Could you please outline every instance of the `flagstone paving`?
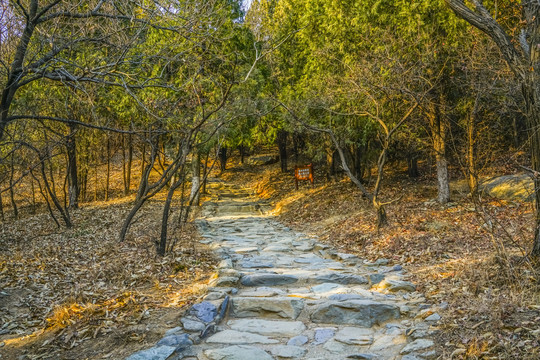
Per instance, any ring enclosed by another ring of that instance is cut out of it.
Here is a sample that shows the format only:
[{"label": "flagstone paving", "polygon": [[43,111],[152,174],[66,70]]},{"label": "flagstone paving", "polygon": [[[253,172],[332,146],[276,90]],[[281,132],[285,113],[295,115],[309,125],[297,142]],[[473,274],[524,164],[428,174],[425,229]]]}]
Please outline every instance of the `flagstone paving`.
[{"label": "flagstone paving", "polygon": [[439,316],[436,311],[446,304],[428,304],[422,294],[415,291],[416,287],[405,279],[406,271],[399,265],[389,266],[386,258],[370,263],[353,255],[336,252],[315,238],[291,230],[266,213],[269,207],[253,198],[247,191],[214,179],[210,185],[215,197],[203,205],[203,215],[198,223],[205,243],[209,244],[222,260],[214,277],[209,283],[208,294],[204,300],[187,311],[176,328],[169,330],[156,346],[131,355],[127,360],[197,359],[202,360],[327,359],[353,359],[408,360],[437,358],[432,339]]}]

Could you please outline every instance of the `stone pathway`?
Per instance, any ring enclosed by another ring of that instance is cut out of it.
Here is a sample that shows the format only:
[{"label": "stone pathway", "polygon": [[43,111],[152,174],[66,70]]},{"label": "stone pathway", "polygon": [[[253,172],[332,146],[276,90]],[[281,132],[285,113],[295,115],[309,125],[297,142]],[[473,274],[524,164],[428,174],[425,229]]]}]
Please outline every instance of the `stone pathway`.
[{"label": "stone pathway", "polygon": [[423,295],[415,291],[415,285],[402,279],[405,272],[400,265],[388,266],[386,258],[370,263],[352,255],[337,252],[313,238],[291,230],[264,213],[270,208],[250,197],[248,192],[213,179],[211,189],[218,196],[204,204],[203,217],[198,220],[205,243],[210,244],[222,259],[217,272],[209,284],[209,291],[204,301],[195,305],[186,313],[178,327],[168,331],[155,347],[131,355],[128,360],[198,359],[203,360],[339,359],[394,359],[409,360],[438,358],[430,338],[440,317],[437,313],[438,307],[426,303]]}]

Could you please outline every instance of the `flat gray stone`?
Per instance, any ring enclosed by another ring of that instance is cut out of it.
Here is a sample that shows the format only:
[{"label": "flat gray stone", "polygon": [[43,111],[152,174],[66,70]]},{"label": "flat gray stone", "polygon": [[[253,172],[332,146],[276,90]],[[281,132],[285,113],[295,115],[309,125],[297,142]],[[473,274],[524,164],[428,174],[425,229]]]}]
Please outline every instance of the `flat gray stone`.
[{"label": "flat gray stone", "polygon": [[291,284],[297,282],[298,278],[294,276],[290,275],[274,274],[255,274],[251,275],[246,275],[241,278],[241,284],[244,286],[271,286]]},{"label": "flat gray stone", "polygon": [[210,360],[273,360],[272,356],[263,350],[256,347],[250,346],[244,346],[241,345],[237,346],[231,346],[226,348],[206,350],[204,353]]},{"label": "flat gray stone", "polygon": [[314,293],[326,293],[337,289],[343,287],[339,284],[331,283],[325,283],[311,287],[311,291]]},{"label": "flat gray stone", "polygon": [[358,294],[333,294],[328,297],[331,300],[339,301],[354,300],[363,300],[367,299],[363,296]]},{"label": "flat gray stone", "polygon": [[418,339],[408,344],[401,350],[400,354],[405,355],[403,354],[408,354],[410,353],[428,349],[434,346],[434,342],[430,340],[426,339]]},{"label": "flat gray stone", "polygon": [[345,274],[337,272],[333,272],[329,273],[323,274],[316,276],[315,281],[323,283],[335,283],[344,285],[355,284],[367,284],[368,280],[364,276],[349,274]]},{"label": "flat gray stone", "polygon": [[262,262],[250,261],[248,260],[241,263],[241,267],[246,268],[271,268],[275,266],[272,263],[268,262]]},{"label": "flat gray stone", "polygon": [[307,349],[297,346],[281,345],[280,345],[270,348],[270,350],[271,354],[278,357],[278,358],[293,359],[302,358],[305,354],[307,351]]},{"label": "flat gray stone", "polygon": [[315,331],[314,340],[313,344],[316,345],[325,343],[327,341],[334,336],[336,328],[316,328]]},{"label": "flat gray stone", "polygon": [[[378,359],[379,356],[377,354],[369,353],[360,353],[356,354],[352,354],[348,356],[347,355],[347,359],[354,359],[369,360],[373,360]],[[404,358],[400,359],[403,360]]]},{"label": "flat gray stone", "polygon": [[291,248],[289,246],[277,245],[272,245],[263,249],[264,252],[287,252],[291,251]]},{"label": "flat gray stone", "polygon": [[412,292],[416,290],[416,285],[410,282],[406,281],[391,279],[386,279],[382,281],[377,285],[378,290],[379,289],[385,289],[391,292],[403,291]]},{"label": "flat gray stone", "polygon": [[213,304],[207,301],[203,301],[203,302],[193,305],[191,311],[197,318],[207,323],[212,321],[215,317],[217,314],[217,307]]},{"label": "flat gray stone", "polygon": [[213,279],[209,282],[209,285],[215,287],[233,287],[237,285],[239,279],[238,277],[228,276],[220,276],[220,277]]},{"label": "flat gray stone", "polygon": [[425,318],[425,321],[430,321],[435,322],[441,320],[441,316],[437,313],[434,313]]},{"label": "flat gray stone", "polygon": [[264,344],[272,344],[280,342],[261,335],[233,330],[224,330],[213,335],[206,340],[207,343],[216,343],[236,345],[237,344],[251,344],[255,343]]},{"label": "flat gray stone", "polygon": [[227,323],[232,330],[254,333],[268,336],[285,337],[300,335],[306,328],[302,322],[298,321],[285,321],[253,319],[238,319],[234,320],[231,320]]},{"label": "flat gray stone", "polygon": [[176,347],[185,346],[189,346],[193,344],[193,342],[189,339],[189,335],[184,333],[185,334],[176,334],[168,335],[161,339],[157,344],[157,346],[164,346],[162,345]]},{"label": "flat gray stone", "polygon": [[232,311],[236,317],[242,318],[245,317],[256,317],[292,319],[296,319],[300,313],[304,306],[304,300],[302,299],[287,297],[260,298],[256,297],[237,297],[232,299]]},{"label": "flat gray stone", "polygon": [[176,334],[183,333],[184,328],[180,326],[168,330],[165,334],[165,336],[172,335]]},{"label": "flat gray stone", "polygon": [[152,348],[140,351],[129,356],[126,360],[166,360],[177,348],[173,346],[157,346]]},{"label": "flat gray stone", "polygon": [[306,344],[308,341],[309,340],[307,336],[303,335],[299,335],[292,338],[287,342],[287,345],[294,346],[300,346]]},{"label": "flat gray stone", "polygon": [[323,348],[332,353],[340,355],[336,358],[342,358],[345,354],[357,352],[359,350],[357,345],[348,345],[337,341],[333,339],[332,339],[328,341],[323,345]]},{"label": "flat gray stone", "polygon": [[181,318],[181,322],[183,326],[183,328],[187,331],[195,332],[197,331],[201,331],[205,329],[205,324],[201,322],[185,318]]},{"label": "flat gray stone", "polygon": [[400,317],[399,307],[393,305],[381,303],[369,300],[350,300],[338,302],[333,301],[323,304],[316,309],[311,316],[311,320],[316,323],[341,324],[347,324],[356,325],[364,327],[369,327],[386,321],[392,319],[396,319]]},{"label": "flat gray stone", "polygon": [[363,346],[373,344],[373,330],[365,328],[349,327],[345,327],[339,331],[338,331],[334,339],[337,341],[350,345],[359,345]]}]

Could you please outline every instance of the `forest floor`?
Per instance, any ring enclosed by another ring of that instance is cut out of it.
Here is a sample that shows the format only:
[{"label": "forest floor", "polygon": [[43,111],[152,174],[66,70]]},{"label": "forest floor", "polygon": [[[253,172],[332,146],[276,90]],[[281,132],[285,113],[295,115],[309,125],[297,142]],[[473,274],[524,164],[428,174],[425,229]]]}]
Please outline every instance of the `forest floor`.
[{"label": "forest floor", "polygon": [[173,252],[162,258],[156,255],[154,241],[158,236],[163,200],[157,199],[147,204],[138,216],[124,242],[118,243],[119,226],[130,208],[132,197],[86,204],[72,213],[75,226],[71,229],[57,228],[45,209],[35,215],[25,214],[18,220],[9,219],[0,225],[0,359],[120,359],[157,341],[166,329],[177,326],[179,318],[188,306],[204,295],[206,284],[216,261],[208,250],[200,245],[195,228],[189,227],[177,238],[178,242]]},{"label": "forest floor", "polygon": [[279,219],[296,230],[316,235],[340,251],[352,253],[369,260],[386,257],[391,263],[403,264],[410,274],[411,278],[433,303],[447,302],[449,305],[439,326],[438,343],[441,359],[540,359],[540,274],[538,267],[523,259],[532,240],[532,203],[517,201],[508,201],[485,198],[475,205],[470,199],[464,186],[453,182],[452,203],[442,206],[436,200],[435,178],[428,176],[412,180],[402,173],[391,174],[383,187],[383,201],[401,198],[387,207],[390,225],[377,231],[374,214],[368,202],[349,180],[324,181],[324,174],[315,172],[316,185],[313,189],[306,183],[301,183],[298,192],[294,188],[293,172],[281,173],[278,164],[257,167],[236,165],[222,175],[225,179],[251,188],[264,198],[275,204],[275,212]]}]

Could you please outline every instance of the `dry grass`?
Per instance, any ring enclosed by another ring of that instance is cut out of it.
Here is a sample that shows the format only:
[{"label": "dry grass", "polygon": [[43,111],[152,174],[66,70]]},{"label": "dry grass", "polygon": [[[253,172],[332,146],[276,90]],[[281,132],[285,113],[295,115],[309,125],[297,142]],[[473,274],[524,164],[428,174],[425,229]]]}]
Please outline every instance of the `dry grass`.
[{"label": "dry grass", "polygon": [[158,198],[148,203],[137,217],[125,242],[119,243],[117,239],[121,223],[130,208],[131,198],[118,198],[113,201],[87,204],[72,213],[75,226],[71,229],[57,228],[47,213],[39,211],[36,215],[25,215],[22,219],[3,222],[0,228],[0,352],[2,359],[83,359],[120,358],[154,343],[167,329],[178,325],[178,319],[187,305],[197,300],[203,292],[214,263],[210,251],[198,244],[198,234],[193,226],[187,226],[181,234],[172,234],[178,241],[175,251],[162,258],[156,255],[154,242],[157,238],[161,215],[162,199]]},{"label": "dry grass", "polygon": [[438,343],[442,359],[540,359],[540,300],[539,267],[523,259],[523,255],[530,246],[532,235],[532,205],[527,203],[490,200],[483,200],[481,204],[474,205],[464,192],[453,191],[454,203],[443,207],[433,200],[436,196],[435,179],[428,177],[411,182],[404,175],[396,174],[385,183],[383,191],[384,201],[402,197],[400,201],[388,207],[389,226],[377,232],[375,225],[375,214],[357,189],[347,180],[329,183],[321,181],[323,174],[316,174],[317,186],[313,189],[303,183],[300,190],[295,192],[292,174],[281,174],[277,165],[262,168],[244,167],[235,169],[225,176],[233,180],[254,187],[261,196],[274,202],[280,219],[296,229],[317,235],[340,250],[357,254],[367,259],[386,258],[392,263],[405,265],[412,278],[432,303],[448,302],[450,307],[442,314]]}]

